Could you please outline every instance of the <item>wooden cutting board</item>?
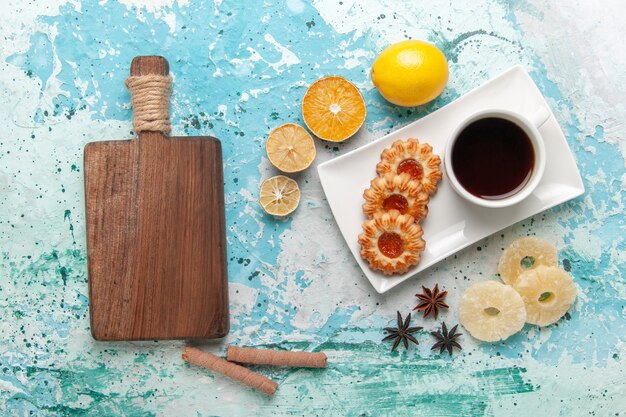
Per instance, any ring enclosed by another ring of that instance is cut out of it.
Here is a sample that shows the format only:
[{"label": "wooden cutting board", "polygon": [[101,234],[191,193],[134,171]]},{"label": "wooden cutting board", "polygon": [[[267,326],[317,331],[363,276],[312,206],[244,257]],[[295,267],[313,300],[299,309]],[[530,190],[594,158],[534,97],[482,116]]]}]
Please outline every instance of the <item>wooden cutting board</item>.
[{"label": "wooden cutting board", "polygon": [[[168,137],[160,132],[144,131],[131,140],[91,142],[85,146],[84,156],[90,309],[92,336],[98,340],[140,340],[214,338],[226,335],[229,329],[222,156],[220,142],[214,137]],[[162,56],[135,57],[131,65],[131,75],[169,74],[169,64]]]}]

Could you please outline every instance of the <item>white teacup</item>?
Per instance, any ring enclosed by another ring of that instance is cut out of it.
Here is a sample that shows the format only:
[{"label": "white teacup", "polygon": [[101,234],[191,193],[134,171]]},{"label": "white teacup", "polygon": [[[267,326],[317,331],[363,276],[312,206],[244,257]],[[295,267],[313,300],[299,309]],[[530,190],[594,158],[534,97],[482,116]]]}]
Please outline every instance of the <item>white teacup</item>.
[{"label": "white teacup", "polygon": [[[536,111],[531,120],[522,115],[508,110],[494,109],[480,111],[465,118],[454,131],[447,143],[444,159],[444,163],[447,177],[453,188],[461,197],[475,204],[485,207],[494,208],[507,207],[519,203],[532,194],[540,181],[545,169],[545,147],[542,136],[538,130],[550,117],[550,113],[547,108],[542,107]],[[464,129],[474,122],[486,118],[499,118],[512,122],[524,131],[530,141],[534,151],[534,162],[530,176],[525,185],[513,194],[499,199],[492,199],[482,198],[473,194],[464,188],[456,176],[452,162],[452,151],[457,140]]]}]

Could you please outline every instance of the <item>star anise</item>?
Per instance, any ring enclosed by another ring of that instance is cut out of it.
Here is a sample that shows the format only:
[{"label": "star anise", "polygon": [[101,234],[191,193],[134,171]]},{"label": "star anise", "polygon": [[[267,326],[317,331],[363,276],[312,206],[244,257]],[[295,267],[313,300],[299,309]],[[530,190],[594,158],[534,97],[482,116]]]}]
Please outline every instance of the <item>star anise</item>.
[{"label": "star anise", "polygon": [[435,319],[437,319],[440,308],[449,308],[449,306],[443,301],[447,294],[447,291],[440,292],[437,283],[433,289],[431,290],[423,286],[423,293],[414,295],[420,300],[418,305],[413,310],[422,310],[424,314],[423,317],[425,318],[432,313]]},{"label": "star anise", "polygon": [[397,328],[387,327],[383,329],[390,334],[385,337],[382,341],[390,340],[394,339],[394,343],[392,349],[393,352],[402,341],[406,349],[408,349],[410,341],[417,345],[419,343],[412,334],[417,331],[422,329],[424,327],[409,327],[411,319],[411,314],[409,314],[404,321],[399,311],[397,311]]},{"label": "star anise", "polygon": [[463,349],[460,345],[455,339],[462,335],[456,332],[458,325],[456,325],[448,331],[445,323],[443,321],[441,330],[436,332],[432,332],[430,333],[439,340],[432,346],[431,350],[436,350],[434,349],[440,348],[440,355],[446,348],[450,356],[452,355],[453,347],[457,347],[459,349]]}]

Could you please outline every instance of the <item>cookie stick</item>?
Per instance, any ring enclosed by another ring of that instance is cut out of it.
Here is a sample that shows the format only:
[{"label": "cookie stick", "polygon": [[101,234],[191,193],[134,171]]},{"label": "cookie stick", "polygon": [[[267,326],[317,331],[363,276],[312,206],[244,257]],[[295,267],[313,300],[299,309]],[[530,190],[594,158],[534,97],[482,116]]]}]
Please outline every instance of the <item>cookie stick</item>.
[{"label": "cookie stick", "polygon": [[262,364],[280,366],[300,367],[323,368],[327,367],[327,357],[325,353],[321,352],[297,352],[250,348],[244,348],[233,346],[229,346],[227,350],[227,361],[252,364]]},{"label": "cookie stick", "polygon": [[218,373],[225,375],[246,385],[261,391],[269,395],[274,395],[278,385],[277,383],[257,373],[238,365],[227,361],[212,354],[193,347],[186,347],[183,352],[182,356],[183,360],[195,365],[200,366]]}]

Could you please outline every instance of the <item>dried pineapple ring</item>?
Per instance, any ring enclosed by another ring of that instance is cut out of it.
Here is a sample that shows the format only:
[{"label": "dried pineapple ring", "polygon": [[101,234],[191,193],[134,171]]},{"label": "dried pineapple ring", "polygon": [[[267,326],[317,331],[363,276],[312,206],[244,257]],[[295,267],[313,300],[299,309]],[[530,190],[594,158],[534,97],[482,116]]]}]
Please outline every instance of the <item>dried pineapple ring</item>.
[{"label": "dried pineapple ring", "polygon": [[493,342],[506,339],[521,330],[526,320],[526,311],[521,296],[511,287],[495,281],[488,281],[475,284],[466,290],[461,299],[459,310],[459,321],[474,338],[488,342]]},{"label": "dried pineapple ring", "polygon": [[514,286],[520,274],[526,271],[534,269],[541,265],[546,266],[558,266],[557,249],[549,241],[534,237],[526,237],[514,241],[509,247],[504,250],[500,259],[498,269],[503,281],[507,284]]},{"label": "dried pineapple ring", "polygon": [[515,288],[521,296],[525,304],[527,313],[527,322],[541,326],[546,326],[556,322],[564,315],[574,302],[577,293],[576,288],[570,275],[563,269],[555,267],[540,266],[532,270],[527,271],[521,274],[515,284]]}]

